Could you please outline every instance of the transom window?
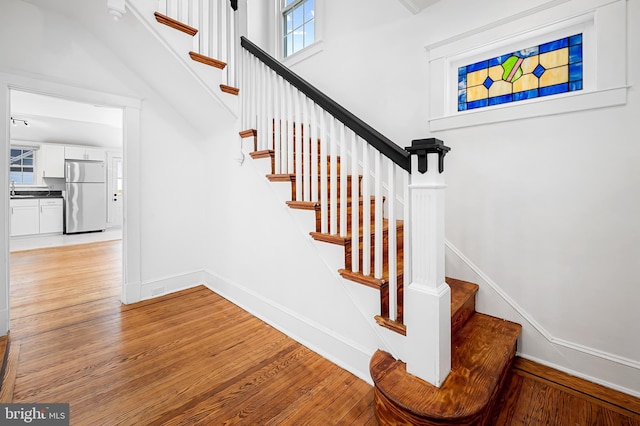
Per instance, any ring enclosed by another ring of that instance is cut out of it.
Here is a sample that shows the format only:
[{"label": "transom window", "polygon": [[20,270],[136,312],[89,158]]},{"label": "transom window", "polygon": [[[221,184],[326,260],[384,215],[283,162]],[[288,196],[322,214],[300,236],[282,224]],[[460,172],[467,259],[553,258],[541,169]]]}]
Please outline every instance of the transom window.
[{"label": "transom window", "polygon": [[34,185],[35,169],[34,150],[26,148],[11,148],[10,157],[10,182],[13,182],[18,185]]},{"label": "transom window", "polygon": [[283,56],[287,57],[309,46],[315,42],[315,0],[281,0],[281,8],[283,20]]}]

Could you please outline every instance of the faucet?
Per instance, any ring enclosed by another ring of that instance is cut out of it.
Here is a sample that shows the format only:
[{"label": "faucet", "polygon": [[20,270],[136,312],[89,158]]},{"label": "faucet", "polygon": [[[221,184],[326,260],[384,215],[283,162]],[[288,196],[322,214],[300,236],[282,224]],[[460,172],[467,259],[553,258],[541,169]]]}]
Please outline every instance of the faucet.
[{"label": "faucet", "polygon": [[11,196],[15,196],[15,182],[13,179],[11,182],[11,193],[10,191]]}]

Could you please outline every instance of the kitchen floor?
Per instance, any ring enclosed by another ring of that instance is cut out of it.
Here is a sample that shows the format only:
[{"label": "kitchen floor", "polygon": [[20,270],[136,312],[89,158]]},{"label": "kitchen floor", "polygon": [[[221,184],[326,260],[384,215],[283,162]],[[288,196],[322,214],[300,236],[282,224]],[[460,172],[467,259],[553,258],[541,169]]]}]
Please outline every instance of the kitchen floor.
[{"label": "kitchen floor", "polygon": [[63,246],[113,240],[118,240],[122,239],[122,227],[108,229],[102,232],[96,232],[76,234],[67,235],[61,234],[53,235],[35,236],[12,238],[10,241],[10,251],[14,252],[42,248]]}]

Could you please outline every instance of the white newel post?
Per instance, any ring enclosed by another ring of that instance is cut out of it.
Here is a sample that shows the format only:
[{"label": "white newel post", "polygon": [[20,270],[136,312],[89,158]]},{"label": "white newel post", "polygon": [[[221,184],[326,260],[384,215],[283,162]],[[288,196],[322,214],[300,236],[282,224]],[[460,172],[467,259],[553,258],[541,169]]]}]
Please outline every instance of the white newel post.
[{"label": "white newel post", "polygon": [[451,369],[451,342],[450,287],[445,283],[444,240],[444,191],[446,186],[444,182],[444,157],[449,150],[440,140],[432,138],[412,141],[412,146],[406,148],[411,154],[411,177],[409,188],[411,201],[411,239],[412,251],[411,260],[412,268],[411,281],[405,291],[405,321],[407,332],[407,355],[406,363],[408,372],[438,387],[443,383]]}]

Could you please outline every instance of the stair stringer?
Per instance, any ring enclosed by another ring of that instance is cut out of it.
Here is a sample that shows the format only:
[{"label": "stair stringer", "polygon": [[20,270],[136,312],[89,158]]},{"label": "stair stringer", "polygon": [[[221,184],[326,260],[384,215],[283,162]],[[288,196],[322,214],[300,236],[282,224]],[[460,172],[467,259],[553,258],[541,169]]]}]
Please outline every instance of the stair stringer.
[{"label": "stair stringer", "polygon": [[[290,301],[279,300],[277,295],[271,297],[272,292],[265,287],[259,287],[218,273],[209,268],[205,281],[210,288],[300,342],[369,383],[373,383],[367,368],[371,357],[380,347],[396,355],[395,343],[388,338],[387,331],[375,323],[374,315],[379,313],[379,291],[343,279],[337,272],[344,262],[343,248],[314,241],[309,234],[314,222],[312,212],[291,210],[282,200],[286,193],[291,194],[286,184],[269,182],[265,177],[269,172],[267,160],[246,160],[242,167],[236,167],[235,173],[244,174],[242,186],[251,186],[252,190],[264,193],[255,202],[259,209],[258,214],[276,214],[280,216],[271,226],[278,228],[284,222],[289,229],[286,234],[296,235],[296,240],[306,247],[297,257],[315,255],[313,263],[324,270],[310,271],[308,276],[317,275],[322,277],[322,289],[326,288],[331,297],[339,298],[333,307],[330,303],[322,308],[328,317],[326,324],[322,318],[307,316],[303,309],[297,310],[285,305]],[[306,291],[302,281],[285,285],[294,285],[295,291]],[[316,282],[309,290],[318,289]],[[265,198],[272,199],[267,204]]]},{"label": "stair stringer", "polygon": [[223,93],[219,88],[222,82],[222,71],[192,60],[188,52],[194,50],[195,39],[191,36],[156,22],[154,15],[156,11],[153,6],[155,2],[142,0],[127,0],[126,5],[128,10],[145,26],[148,31],[162,43],[167,50],[171,52],[176,59],[202,86],[221,106],[236,117],[239,113],[239,103],[238,96]]}]

